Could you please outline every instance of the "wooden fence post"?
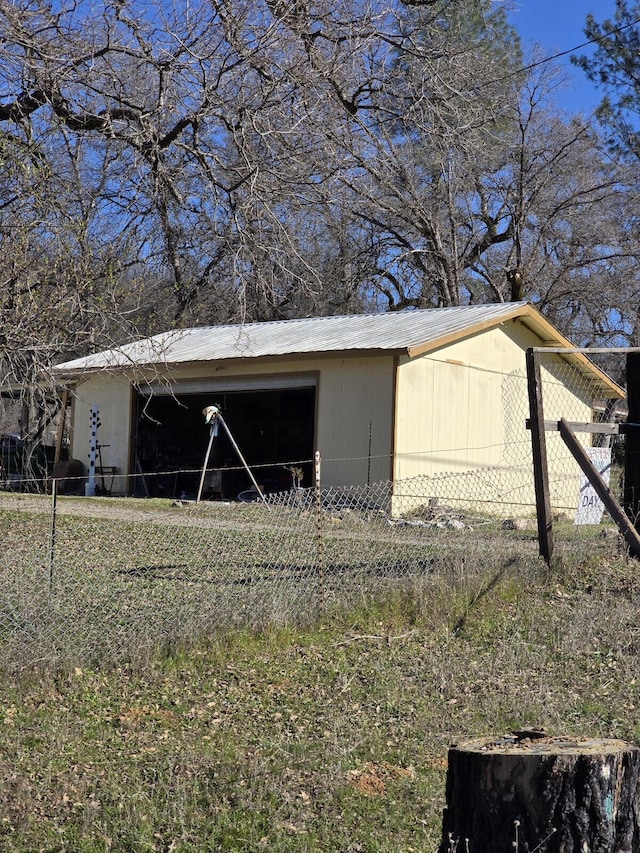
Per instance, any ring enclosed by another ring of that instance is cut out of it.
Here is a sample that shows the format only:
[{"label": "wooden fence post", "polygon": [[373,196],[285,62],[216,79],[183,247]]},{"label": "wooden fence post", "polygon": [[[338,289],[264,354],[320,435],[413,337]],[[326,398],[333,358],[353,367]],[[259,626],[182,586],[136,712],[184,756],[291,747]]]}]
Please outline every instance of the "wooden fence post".
[{"label": "wooden fence post", "polygon": [[630,426],[625,432],[625,463],[623,504],[627,515],[637,529],[640,519],[640,428],[634,425],[640,424],[640,352],[627,352],[626,360],[627,395],[628,411],[627,421]]},{"label": "wooden fence post", "polygon": [[526,359],[533,463],[539,552],[549,566],[554,549],[547,460],[545,426],[543,404],[541,374],[538,354],[532,347],[526,351]]}]

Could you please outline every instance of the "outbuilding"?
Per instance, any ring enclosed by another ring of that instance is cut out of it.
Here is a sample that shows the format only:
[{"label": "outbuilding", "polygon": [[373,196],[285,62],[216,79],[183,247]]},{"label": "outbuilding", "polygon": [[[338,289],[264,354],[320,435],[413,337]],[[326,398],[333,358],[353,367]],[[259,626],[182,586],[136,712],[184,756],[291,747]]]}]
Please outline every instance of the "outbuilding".
[{"label": "outbuilding", "polygon": [[[409,503],[466,500],[506,514],[516,505],[533,507],[525,354],[528,347],[568,347],[572,345],[530,303],[520,302],[194,328],[175,330],[58,365],[55,372],[71,391],[71,456],[86,463],[91,449],[92,409],[99,412],[100,466],[116,475],[108,481],[113,494],[190,495],[195,491],[210,436],[202,414],[207,405],[218,406],[243,456],[267,491],[284,489],[300,478],[303,487],[312,485],[314,451],[322,453],[322,486],[359,486],[388,481],[397,496],[406,490]],[[594,399],[621,396],[620,388],[581,353],[553,356],[544,372],[553,386],[559,416],[591,421]],[[207,481],[210,497],[234,499],[251,484],[228,438],[223,432],[215,439]],[[571,460],[575,478],[566,488],[574,496],[579,473]]]}]

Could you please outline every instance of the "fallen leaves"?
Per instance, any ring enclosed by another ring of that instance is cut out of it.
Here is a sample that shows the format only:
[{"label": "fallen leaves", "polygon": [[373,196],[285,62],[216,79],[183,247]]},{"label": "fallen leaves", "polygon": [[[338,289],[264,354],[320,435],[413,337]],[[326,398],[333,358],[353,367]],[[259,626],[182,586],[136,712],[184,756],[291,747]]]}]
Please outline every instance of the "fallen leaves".
[{"label": "fallen leaves", "polygon": [[123,706],[117,718],[119,725],[125,728],[135,728],[153,723],[172,727],[178,723],[178,715],[170,709],[166,709],[144,705],[140,706]]},{"label": "fallen leaves", "polygon": [[380,763],[369,761],[358,768],[351,770],[348,775],[350,783],[358,792],[366,796],[375,797],[386,795],[389,785],[401,779],[413,779],[416,774],[412,767],[404,768],[385,762]]}]

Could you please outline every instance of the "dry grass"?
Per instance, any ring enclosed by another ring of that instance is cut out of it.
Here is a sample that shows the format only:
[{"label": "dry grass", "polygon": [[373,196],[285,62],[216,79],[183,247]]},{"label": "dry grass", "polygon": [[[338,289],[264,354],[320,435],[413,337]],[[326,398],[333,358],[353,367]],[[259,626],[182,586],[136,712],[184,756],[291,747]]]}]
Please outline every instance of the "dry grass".
[{"label": "dry grass", "polygon": [[62,500],[52,554],[47,504],[30,496],[16,496],[0,513],[0,660],[4,665],[0,697],[0,849],[9,853],[40,851],[198,853],[205,851],[368,851],[433,851],[438,847],[448,745],[457,740],[527,726],[544,727],[552,734],[640,738],[640,681],[636,675],[640,638],[638,566],[616,553],[616,540],[590,529],[558,528],[559,556],[550,574],[538,559],[534,532],[508,530],[485,519],[472,530],[390,526],[384,515],[339,511],[324,518],[322,572],[315,558],[317,530],[313,516],[290,514],[291,526],[278,529],[262,507],[207,507],[184,511],[159,502]]},{"label": "dry grass", "polygon": [[147,659],[133,655],[128,663],[56,670],[37,668],[3,680],[1,696],[0,847],[5,851],[312,851],[434,851],[438,844],[448,745],[460,738],[499,733],[524,725],[542,726],[552,733],[640,739],[638,675],[640,587],[635,564],[602,556],[571,561],[547,574],[531,556],[475,564],[444,560],[428,578],[337,609],[304,627],[292,625],[256,632],[228,631]]}]

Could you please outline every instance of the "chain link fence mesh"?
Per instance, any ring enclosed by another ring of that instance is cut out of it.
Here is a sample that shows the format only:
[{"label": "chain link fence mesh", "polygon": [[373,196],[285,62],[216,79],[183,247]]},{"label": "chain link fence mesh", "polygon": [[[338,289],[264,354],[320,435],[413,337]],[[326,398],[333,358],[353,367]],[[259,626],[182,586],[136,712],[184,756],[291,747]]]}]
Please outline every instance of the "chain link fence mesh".
[{"label": "chain link fence mesh", "polygon": [[[580,542],[595,526],[601,536],[616,536],[605,508],[586,478],[554,425],[561,419],[567,421],[594,464],[608,484],[614,497],[623,504],[625,437],[616,430],[627,418],[625,366],[625,351],[602,352],[576,349],[565,353],[537,351],[541,371],[543,412],[547,427],[545,434],[550,503],[556,524],[564,531],[558,542],[561,549],[575,541]],[[584,356],[589,356],[602,373],[589,368]]]},{"label": "chain link fence mesh", "polygon": [[[502,565],[514,560],[538,560],[538,549],[527,379],[525,368],[501,375],[494,406],[501,408],[494,432],[470,433],[466,446],[433,447],[428,453],[416,454],[405,468],[422,474],[351,488],[297,488],[267,496],[265,502],[130,498],[59,495],[50,482],[8,473],[0,487],[0,528],[5,547],[0,554],[0,666],[12,667],[121,659],[232,626],[258,628],[264,625],[309,619],[318,613],[360,603],[383,592],[428,583],[441,568],[462,570],[473,562]],[[624,385],[624,356],[609,356],[602,366],[612,379],[591,369],[582,355],[540,354],[545,421],[564,419],[575,423],[616,422],[625,419],[625,399],[616,382]],[[606,513],[587,524],[574,524],[586,490],[581,472],[557,431],[546,431],[550,496],[555,518],[554,538],[560,553],[582,556],[617,552],[621,543]],[[613,491],[620,495],[623,452],[622,436],[580,432],[580,440],[592,451],[602,452]],[[141,493],[139,480],[127,482],[128,493]]]},{"label": "chain link fence mesh", "polygon": [[[268,504],[246,503],[155,501],[121,498],[58,498],[54,513],[51,495],[3,494],[0,498],[0,523],[5,546],[0,557],[0,666],[7,667],[120,660],[230,627],[260,628],[266,625],[308,620],[321,612],[364,603],[379,594],[428,584],[442,569],[464,571],[466,565],[503,565],[512,560],[537,559],[538,545],[534,519],[505,519],[426,500],[418,510],[415,503],[423,497],[419,483],[400,483],[413,508],[405,515],[392,510],[394,496],[390,482],[353,489],[323,489],[318,498],[312,490],[271,497]],[[604,552],[612,543],[593,537],[584,546]]]}]

